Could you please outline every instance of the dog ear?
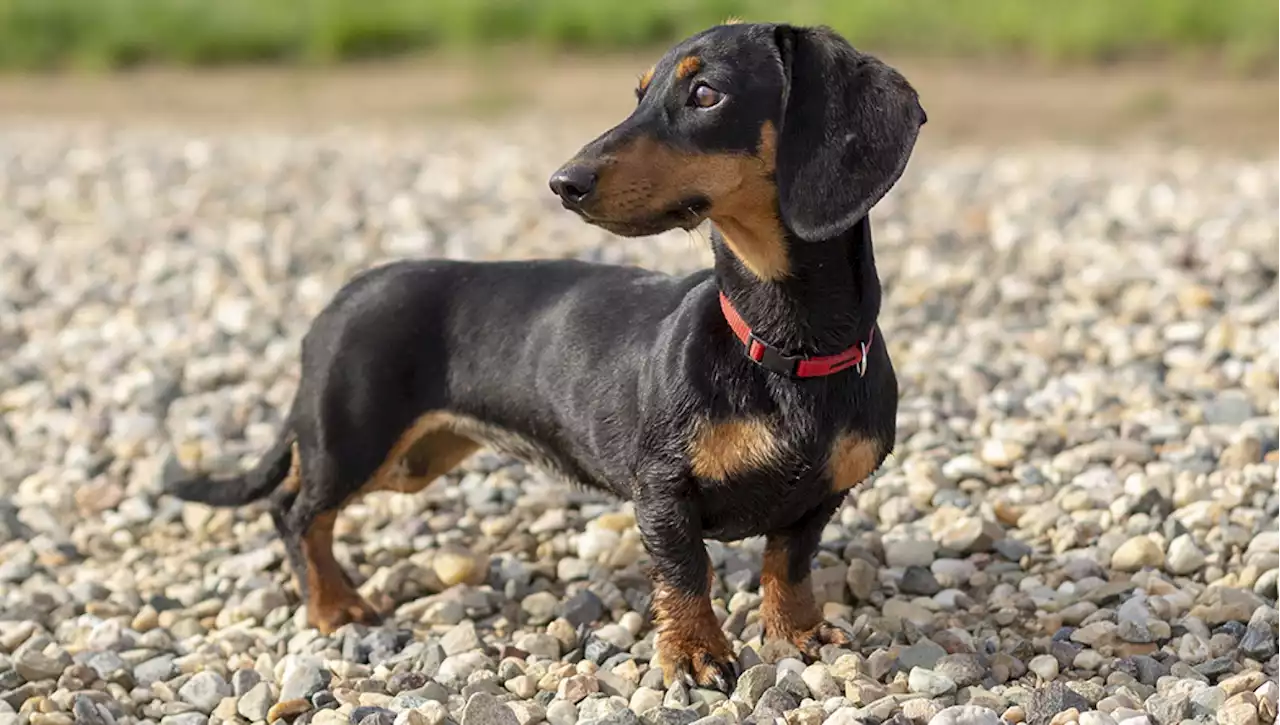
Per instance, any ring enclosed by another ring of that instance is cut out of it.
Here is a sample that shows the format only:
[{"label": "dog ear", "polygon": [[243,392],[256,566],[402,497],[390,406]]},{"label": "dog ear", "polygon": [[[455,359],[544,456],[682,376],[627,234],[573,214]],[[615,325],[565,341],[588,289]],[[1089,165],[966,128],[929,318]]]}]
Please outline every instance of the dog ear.
[{"label": "dog ear", "polygon": [[783,25],[774,30],[786,78],[776,156],[776,175],[781,215],[785,224],[801,238],[812,242],[828,239],[847,231],[882,198],[902,174],[926,117],[915,91],[898,72],[878,60],[856,50],[837,34],[825,27],[803,28]]}]

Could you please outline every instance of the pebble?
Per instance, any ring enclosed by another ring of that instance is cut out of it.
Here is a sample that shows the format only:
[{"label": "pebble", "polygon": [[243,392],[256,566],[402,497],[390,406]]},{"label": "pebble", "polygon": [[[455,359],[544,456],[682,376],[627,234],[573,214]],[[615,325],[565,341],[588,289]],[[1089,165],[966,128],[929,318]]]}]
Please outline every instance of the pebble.
[{"label": "pebble", "polygon": [[1114,553],[1111,560],[1111,564],[1114,569],[1124,572],[1135,572],[1144,568],[1151,568],[1163,566],[1165,562],[1164,553],[1156,542],[1147,536],[1135,536],[1122,544]]},{"label": "pebble", "polygon": [[551,703],[547,706],[546,717],[547,721],[552,725],[574,725],[578,720],[578,709],[574,704],[565,700],[558,700]]},{"label": "pebble", "polygon": [[239,697],[236,709],[241,716],[252,722],[265,719],[273,701],[269,685],[261,681]]},{"label": "pebble", "polygon": [[1171,540],[1169,544],[1165,562],[1166,569],[1171,573],[1177,575],[1189,575],[1199,570],[1205,565],[1207,558],[1203,551],[1201,551],[1190,534],[1183,534]]},{"label": "pebble", "polygon": [[460,721],[461,725],[519,725],[515,713],[506,705],[490,694],[479,692],[470,697],[462,711]]},{"label": "pebble", "polygon": [[194,674],[178,691],[178,696],[185,702],[189,703],[205,714],[211,713],[224,697],[229,697],[233,694],[230,684],[226,682],[224,678],[215,672],[205,671]]},{"label": "pebble", "polygon": [[1050,655],[1038,655],[1030,660],[1026,667],[1032,672],[1043,682],[1049,682],[1054,680],[1058,677],[1060,665],[1057,659]]},{"label": "pebble", "polygon": [[304,699],[319,691],[325,686],[326,680],[318,662],[310,658],[296,658],[289,661],[285,668],[281,684],[279,700],[284,701]]},{"label": "pebble", "polygon": [[921,667],[913,667],[910,671],[908,679],[908,686],[911,692],[921,693],[931,697],[935,697],[955,691],[957,684],[945,676]]},{"label": "pebble", "polygon": [[969,705],[955,705],[941,710],[928,721],[928,725],[1001,725],[1000,717],[995,711],[985,707]]},{"label": "pebble", "polygon": [[1024,705],[1025,717],[1028,725],[1048,725],[1054,716],[1070,709],[1084,711],[1089,709],[1089,703],[1081,696],[1060,681],[1056,681],[1034,690]]}]

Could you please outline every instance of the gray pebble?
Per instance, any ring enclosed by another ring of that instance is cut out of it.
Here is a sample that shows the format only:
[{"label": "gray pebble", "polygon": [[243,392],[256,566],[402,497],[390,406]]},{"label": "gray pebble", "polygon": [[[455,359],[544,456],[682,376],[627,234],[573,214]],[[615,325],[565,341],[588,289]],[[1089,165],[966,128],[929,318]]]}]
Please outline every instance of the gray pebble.
[{"label": "gray pebble", "polygon": [[178,690],[179,697],[185,702],[189,703],[205,714],[211,713],[224,697],[232,696],[232,688],[221,675],[211,671],[203,671],[195,674]]}]

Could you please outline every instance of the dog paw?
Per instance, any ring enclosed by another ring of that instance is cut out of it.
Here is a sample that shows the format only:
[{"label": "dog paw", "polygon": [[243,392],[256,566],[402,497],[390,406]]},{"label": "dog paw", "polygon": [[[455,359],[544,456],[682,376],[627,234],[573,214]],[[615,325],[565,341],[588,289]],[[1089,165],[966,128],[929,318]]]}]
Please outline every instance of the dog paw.
[{"label": "dog paw", "polygon": [[727,694],[732,693],[737,681],[737,662],[731,655],[718,655],[705,648],[695,647],[688,651],[665,651],[662,656],[662,667],[665,683],[669,686],[680,679],[692,687],[714,689]]},{"label": "dog paw", "polygon": [[336,602],[309,608],[308,619],[311,625],[316,627],[322,634],[328,635],[348,624],[354,623],[373,626],[381,622],[381,615],[364,598],[354,597]]},{"label": "dog paw", "polygon": [[826,621],[820,621],[817,625],[803,630],[793,630],[770,633],[769,639],[783,639],[790,642],[799,649],[801,653],[813,661],[820,660],[820,650],[825,645],[846,646],[852,641],[845,631]]}]

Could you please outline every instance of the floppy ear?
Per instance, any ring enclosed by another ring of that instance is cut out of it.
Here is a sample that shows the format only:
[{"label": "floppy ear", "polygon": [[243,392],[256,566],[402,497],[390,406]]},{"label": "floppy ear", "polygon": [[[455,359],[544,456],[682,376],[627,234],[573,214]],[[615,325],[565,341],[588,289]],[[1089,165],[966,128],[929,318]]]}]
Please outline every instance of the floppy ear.
[{"label": "floppy ear", "polygon": [[837,34],[825,27],[805,28],[778,26],[775,32],[786,78],[776,156],[776,174],[781,215],[787,226],[801,238],[810,241],[828,239],[847,231],[879,201],[902,174],[926,117],[915,91],[898,72],[876,59],[855,50]]}]

